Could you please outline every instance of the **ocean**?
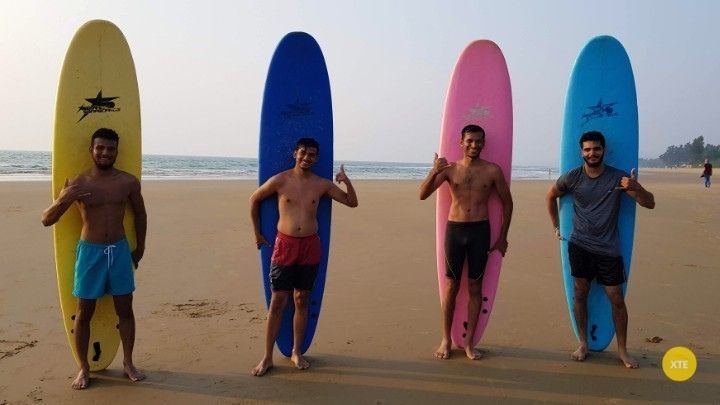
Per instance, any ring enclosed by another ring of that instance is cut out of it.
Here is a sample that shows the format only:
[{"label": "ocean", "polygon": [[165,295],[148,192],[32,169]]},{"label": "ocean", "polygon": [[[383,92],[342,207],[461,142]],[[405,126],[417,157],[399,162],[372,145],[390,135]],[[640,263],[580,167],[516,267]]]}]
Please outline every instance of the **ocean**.
[{"label": "ocean", "polygon": [[[187,156],[143,155],[143,180],[256,180],[258,175],[258,160],[254,158]],[[431,167],[430,163],[371,162],[361,161],[335,161],[335,172],[339,171],[339,165],[344,163],[346,172],[352,180],[423,180]],[[0,151],[0,181],[49,181],[51,173],[51,153],[34,151]],[[558,176],[558,169],[545,166],[513,166],[511,175],[513,180],[542,180],[553,179]]]}]

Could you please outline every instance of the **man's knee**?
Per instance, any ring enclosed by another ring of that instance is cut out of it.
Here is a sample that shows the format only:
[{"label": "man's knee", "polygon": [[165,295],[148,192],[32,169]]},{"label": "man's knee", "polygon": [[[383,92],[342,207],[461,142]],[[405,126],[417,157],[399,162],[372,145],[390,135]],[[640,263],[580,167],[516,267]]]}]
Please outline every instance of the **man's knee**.
[{"label": "man's knee", "polygon": [[78,303],[78,305],[75,316],[75,320],[79,322],[89,322],[94,314],[95,306],[95,300],[83,300],[81,299]]},{"label": "man's knee", "polygon": [[456,294],[459,290],[460,286],[460,280],[453,279],[448,277],[447,279],[446,277],[446,291]]},{"label": "man's knee", "polygon": [[134,318],[134,314],[133,310],[132,305],[131,303],[125,303],[127,304],[117,305],[115,307],[115,311],[117,316],[121,319],[130,319]]},{"label": "man's knee", "polygon": [[627,310],[622,292],[618,289],[616,290],[608,291],[608,297],[614,310],[617,311]]},{"label": "man's knee", "polygon": [[577,279],[577,277],[574,281],[574,300],[577,302],[586,302],[589,293],[590,287],[590,282],[585,279]]},{"label": "man's knee", "polygon": [[269,308],[269,312],[280,313],[285,309],[288,301],[289,292],[281,291],[283,292],[277,292],[273,291]]},{"label": "man's knee", "polygon": [[300,290],[296,290],[294,294],[294,303],[296,308],[304,308],[308,306],[310,298],[310,291]]}]

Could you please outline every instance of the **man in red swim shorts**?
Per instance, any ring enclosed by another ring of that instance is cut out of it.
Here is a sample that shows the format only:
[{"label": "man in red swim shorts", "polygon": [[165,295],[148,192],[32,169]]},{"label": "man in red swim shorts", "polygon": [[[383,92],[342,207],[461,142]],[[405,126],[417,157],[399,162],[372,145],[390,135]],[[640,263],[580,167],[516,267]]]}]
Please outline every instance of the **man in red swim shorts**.
[{"label": "man in red swim shorts", "polygon": [[273,290],[288,291],[295,289],[309,292],[313,288],[321,256],[321,247],[320,240],[317,234],[301,237],[290,236],[278,231],[275,243],[271,263],[270,279]]},{"label": "man in red swim shorts", "polygon": [[280,329],[283,312],[292,293],[295,306],[294,323],[294,342],[291,359],[298,369],[307,369],[310,365],[302,355],[300,346],[303,340],[308,318],[309,299],[316,277],[321,254],[320,241],[318,236],[317,209],[321,197],[327,196],[349,207],[356,207],[358,203],[356,193],[342,166],[335,180],[346,185],[347,192],[342,190],[331,181],[316,175],[310,170],[318,158],[319,148],[318,142],[311,138],[300,138],[297,143],[293,154],[295,166],[270,178],[254,192],[250,199],[251,214],[257,247],[270,244],[261,233],[259,208],[262,201],[274,194],[278,197],[279,220],[277,226],[278,231],[274,246],[270,276],[272,292],[267,324],[264,357],[252,371],[254,376],[263,376],[273,365],[273,354],[274,344]]}]

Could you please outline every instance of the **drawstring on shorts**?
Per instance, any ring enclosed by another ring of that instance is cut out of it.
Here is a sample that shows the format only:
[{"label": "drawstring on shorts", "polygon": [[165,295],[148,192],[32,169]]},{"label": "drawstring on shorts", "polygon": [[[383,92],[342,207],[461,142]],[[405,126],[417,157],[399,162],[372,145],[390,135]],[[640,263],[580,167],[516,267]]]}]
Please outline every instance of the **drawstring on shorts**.
[{"label": "drawstring on shorts", "polygon": [[106,246],[103,252],[107,257],[107,268],[110,269],[114,262],[114,257],[113,253],[116,246],[114,245],[106,245]]}]

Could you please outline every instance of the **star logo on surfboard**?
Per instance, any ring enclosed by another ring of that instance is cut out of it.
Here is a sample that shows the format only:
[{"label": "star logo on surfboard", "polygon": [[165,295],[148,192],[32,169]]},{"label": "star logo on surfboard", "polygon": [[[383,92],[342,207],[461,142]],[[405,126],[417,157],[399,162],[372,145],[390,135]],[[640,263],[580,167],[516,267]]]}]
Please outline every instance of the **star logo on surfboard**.
[{"label": "star logo on surfboard", "polygon": [[613,117],[618,115],[614,107],[618,102],[604,103],[601,98],[597,104],[590,106],[586,107],[589,111],[582,115],[582,117],[580,117],[584,119],[584,124],[594,119],[599,118]]},{"label": "star logo on surfboard", "polygon": [[311,101],[302,101],[298,98],[295,102],[290,104],[286,104],[286,109],[283,111],[281,113],[284,119],[289,119],[300,118],[310,116],[314,114],[312,104],[314,103]]},{"label": "star logo on surfboard", "polygon": [[77,122],[79,122],[85,118],[88,115],[92,113],[109,112],[113,112],[120,111],[120,108],[116,108],[113,100],[114,100],[120,97],[103,97],[101,89],[95,98],[85,98],[86,101],[90,103],[90,105],[83,104],[78,108],[78,112],[82,111],[84,113]]},{"label": "star logo on surfboard", "polygon": [[474,122],[481,119],[489,117],[491,114],[491,108],[488,106],[481,106],[479,103],[469,109],[468,110],[463,118],[468,122]]}]

